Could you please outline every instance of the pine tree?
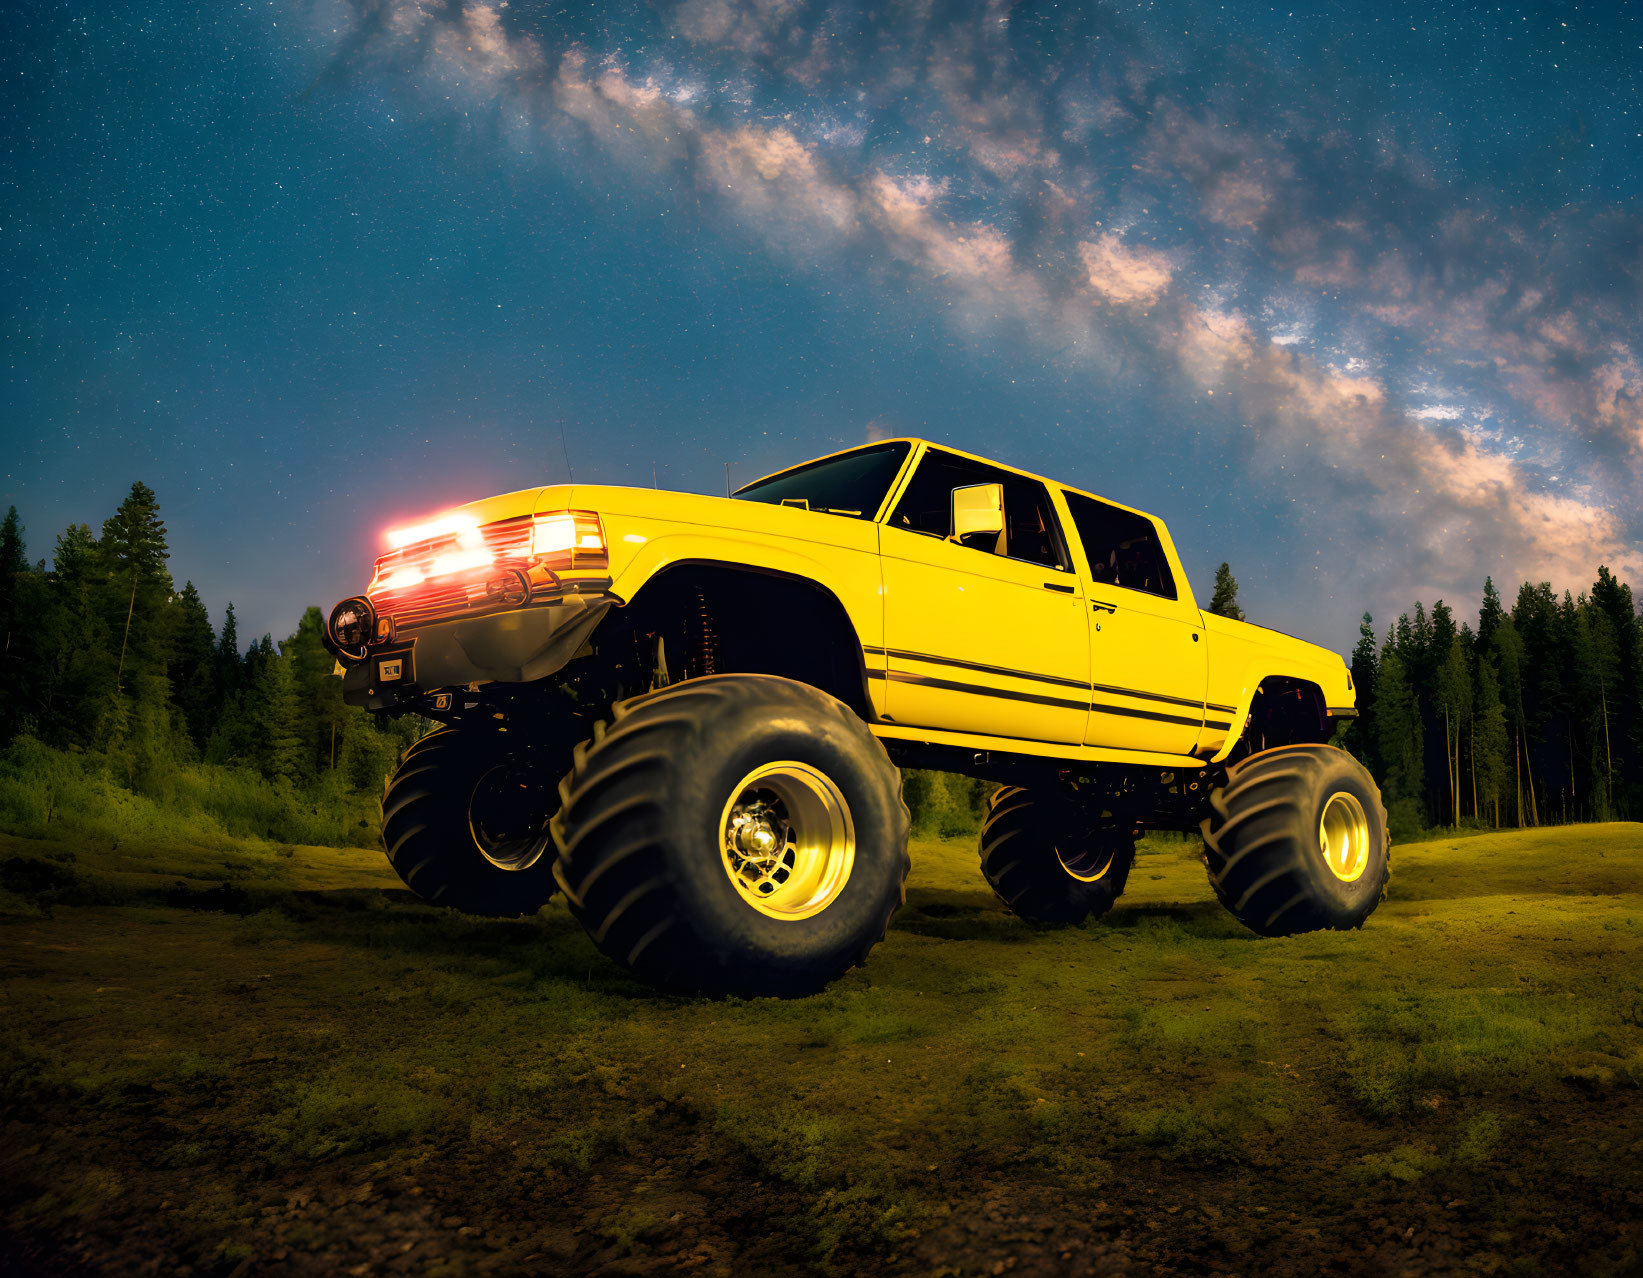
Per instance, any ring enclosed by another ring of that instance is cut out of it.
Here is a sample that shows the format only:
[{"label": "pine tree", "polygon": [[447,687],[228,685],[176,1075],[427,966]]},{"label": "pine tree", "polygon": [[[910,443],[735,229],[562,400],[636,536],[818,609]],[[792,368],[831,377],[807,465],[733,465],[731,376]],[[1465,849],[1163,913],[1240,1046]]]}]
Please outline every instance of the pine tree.
[{"label": "pine tree", "polygon": [[95,606],[98,587],[97,543],[88,525],[70,525],[55,541],[51,571],[46,576],[44,605],[39,631],[40,659],[32,672],[41,738],[56,746],[86,746],[92,743],[103,705],[114,688],[114,664],[101,611]]},{"label": "pine tree", "polygon": [[22,528],[15,506],[11,506],[0,526],[0,744],[8,742],[21,726],[24,713],[22,705],[30,654],[29,631],[20,625],[24,609],[21,603],[28,592],[28,566]]},{"label": "pine tree", "polygon": [[1612,820],[1615,813],[1615,778],[1609,704],[1619,682],[1619,650],[1613,626],[1605,612],[1589,601],[1584,601],[1577,622],[1581,700],[1584,705],[1586,735],[1589,745],[1593,817],[1599,820]]},{"label": "pine tree", "polygon": [[1457,638],[1457,632],[1452,610],[1439,598],[1434,604],[1431,615],[1431,634],[1430,649],[1432,666],[1435,673],[1441,670],[1449,659],[1450,652]]},{"label": "pine tree", "polygon": [[1479,797],[1491,810],[1494,827],[1500,826],[1500,800],[1504,791],[1507,774],[1508,732],[1498,679],[1489,660],[1485,659],[1478,662],[1478,686],[1473,744],[1476,778]]},{"label": "pine tree", "polygon": [[205,755],[213,763],[261,765],[264,739],[256,699],[256,680],[264,655],[254,643],[242,654],[239,649],[235,608],[231,601],[227,606],[215,653],[218,705]]},{"label": "pine tree", "polygon": [[172,749],[166,738],[170,730],[169,689],[165,672],[165,611],[171,599],[172,583],[164,564],[168,556],[164,528],[153,491],[138,482],[105,524],[97,544],[98,606],[106,631],[119,639],[97,655],[104,663],[112,663],[112,686],[100,694],[93,740],[103,749],[117,753],[129,780]]},{"label": "pine tree", "polygon": [[1376,713],[1378,746],[1384,769],[1384,785],[1388,805],[1404,802],[1418,805],[1421,799],[1423,774],[1424,731],[1420,706],[1405,672],[1404,662],[1397,649],[1389,646],[1382,653],[1379,665]]},{"label": "pine tree", "polygon": [[1606,566],[1601,566],[1590,596],[1592,605],[1607,618],[1613,631],[1615,655],[1615,684],[1608,703],[1609,746],[1613,759],[1615,814],[1622,819],[1633,819],[1643,812],[1643,632],[1630,587],[1616,579]]},{"label": "pine tree", "polygon": [[54,548],[51,574],[57,581],[77,588],[90,585],[95,575],[95,560],[98,548],[96,539],[86,523],[70,525],[57,539]]},{"label": "pine tree", "polygon": [[348,729],[351,717],[341,695],[341,680],[332,676],[335,659],[325,648],[323,638],[324,619],[317,606],[306,609],[295,633],[280,645],[282,653],[291,661],[295,690],[301,706],[302,733],[305,753],[304,776],[311,776],[334,768],[337,749]]},{"label": "pine tree", "polygon": [[1448,655],[1438,674],[1438,695],[1440,700],[1445,734],[1445,766],[1451,821],[1457,827],[1460,822],[1460,787],[1461,729],[1470,722],[1473,705],[1471,674],[1463,647],[1451,639]]},{"label": "pine tree", "polygon": [[1492,652],[1494,637],[1500,626],[1504,614],[1499,595],[1491,577],[1486,576],[1476,638],[1477,651],[1481,654]]},{"label": "pine tree", "polygon": [[1512,612],[1513,626],[1522,643],[1521,675],[1522,719],[1521,741],[1524,779],[1528,794],[1530,824],[1539,825],[1553,818],[1552,782],[1563,773],[1564,744],[1553,725],[1566,706],[1561,677],[1562,651],[1557,602],[1549,583],[1524,583]]},{"label": "pine tree", "polygon": [[193,583],[189,580],[171,608],[168,672],[173,699],[195,748],[203,748],[208,740],[218,706],[216,641],[206,609]]},{"label": "pine tree", "polygon": [[1416,666],[1430,665],[1433,648],[1433,625],[1421,601],[1417,600],[1415,604],[1408,643],[1400,646],[1400,653],[1412,675]]},{"label": "pine tree", "polygon": [[115,681],[115,693],[121,692],[128,656],[140,659],[154,655],[147,651],[154,620],[171,593],[172,583],[164,564],[169,556],[155,492],[137,481],[114,514],[104,523],[98,549],[109,582],[110,604],[114,614],[124,613]]},{"label": "pine tree", "polygon": [[270,651],[264,653],[253,686],[254,719],[260,738],[256,748],[264,775],[278,783],[293,783],[301,777],[304,754],[301,732],[301,704],[296,690],[291,659]]},{"label": "pine tree", "polygon": [[1371,615],[1365,611],[1360,622],[1360,637],[1353,653],[1350,671],[1359,716],[1349,726],[1346,740],[1348,749],[1373,773],[1378,774],[1380,768],[1378,751],[1376,747],[1375,711],[1378,665],[1377,645]]},{"label": "pine tree", "polygon": [[[1400,650],[1415,700],[1421,711],[1424,749],[1422,791],[1429,824],[1440,824],[1445,818],[1445,802],[1448,789],[1447,768],[1443,753],[1442,703],[1438,682],[1438,672],[1446,655],[1452,624],[1446,606],[1439,599],[1430,615],[1421,601],[1415,603],[1409,646]],[[1439,620],[1446,622],[1440,633]]]},{"label": "pine tree", "polygon": [[1511,728],[1512,786],[1516,826],[1539,825],[1532,780],[1526,766],[1526,713],[1524,705],[1522,671],[1524,648],[1512,617],[1504,614],[1494,637],[1493,654],[1499,671],[1500,689],[1506,718]]},{"label": "pine tree", "polygon": [[13,582],[17,576],[29,570],[22,527],[15,505],[11,505],[0,525],[0,616],[4,616],[12,600]]},{"label": "pine tree", "polygon": [[216,649],[217,683],[221,696],[225,698],[239,691],[243,685],[243,658],[238,646],[237,623],[234,603],[230,601],[226,607],[225,618]]},{"label": "pine tree", "polygon": [[[1554,613],[1560,687],[1568,694],[1576,694],[1585,677],[1584,671],[1590,660],[1588,628],[1582,625],[1581,611],[1585,595],[1578,603],[1567,588]],[[1583,716],[1579,714],[1572,695],[1567,695],[1553,716],[1554,740],[1561,748],[1558,758],[1563,796],[1562,820],[1577,820],[1583,795],[1589,800],[1591,783],[1581,787],[1577,762],[1577,742],[1581,735]]]},{"label": "pine tree", "polygon": [[1213,614],[1239,621],[1245,620],[1245,615],[1237,600],[1238,585],[1236,579],[1231,575],[1229,564],[1224,561],[1217,570],[1212,598],[1208,610]]},{"label": "pine tree", "polygon": [[160,520],[157,498],[153,491],[140,481],[134,483],[114,515],[105,521],[99,543],[102,552],[114,568],[135,573],[144,584],[162,582],[169,586],[169,575],[164,567],[169,555],[165,535],[165,524]]}]

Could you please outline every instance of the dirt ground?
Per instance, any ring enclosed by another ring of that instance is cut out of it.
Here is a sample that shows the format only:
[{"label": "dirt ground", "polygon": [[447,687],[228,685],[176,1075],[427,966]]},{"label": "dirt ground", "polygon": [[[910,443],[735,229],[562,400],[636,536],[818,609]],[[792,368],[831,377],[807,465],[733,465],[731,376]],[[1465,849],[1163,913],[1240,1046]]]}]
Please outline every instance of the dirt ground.
[{"label": "dirt ground", "polygon": [[1643,1265],[1643,826],[1610,824],[1400,847],[1391,897],[1363,932],[1267,942],[1245,935],[1215,906],[1187,844],[1149,844],[1114,918],[1067,933],[1030,930],[995,907],[963,843],[920,845],[907,907],[869,965],[811,1001],[720,1003],[657,996],[609,968],[556,903],[531,922],[490,923],[430,909],[411,900],[369,854],[321,849],[99,850],[0,840],[0,1100],[0,1267],[11,1273],[1115,1274],[1630,1274]]}]

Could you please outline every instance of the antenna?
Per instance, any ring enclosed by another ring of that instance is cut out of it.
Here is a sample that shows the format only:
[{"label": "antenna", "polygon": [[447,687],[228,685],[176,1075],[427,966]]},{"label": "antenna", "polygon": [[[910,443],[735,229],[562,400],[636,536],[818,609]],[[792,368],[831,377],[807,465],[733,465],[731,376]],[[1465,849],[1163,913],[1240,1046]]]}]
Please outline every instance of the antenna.
[{"label": "antenna", "polygon": [[728,461],[724,463],[725,475],[725,495],[727,498],[731,496],[730,479],[730,464]]},{"label": "antenna", "polygon": [[561,418],[558,425],[562,448],[569,482],[574,483],[574,474],[571,466],[563,423]]}]

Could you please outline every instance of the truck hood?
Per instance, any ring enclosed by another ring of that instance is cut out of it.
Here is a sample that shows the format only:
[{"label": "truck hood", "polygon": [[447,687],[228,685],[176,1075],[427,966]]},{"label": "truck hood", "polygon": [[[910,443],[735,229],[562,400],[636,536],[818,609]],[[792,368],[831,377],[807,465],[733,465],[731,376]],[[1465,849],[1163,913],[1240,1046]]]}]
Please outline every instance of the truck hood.
[{"label": "truck hood", "polygon": [[1339,656],[1330,650],[1277,630],[1254,623],[1230,619],[1205,611],[1201,615],[1206,630],[1213,635],[1223,635],[1246,644],[1285,654],[1305,655],[1339,662]]}]

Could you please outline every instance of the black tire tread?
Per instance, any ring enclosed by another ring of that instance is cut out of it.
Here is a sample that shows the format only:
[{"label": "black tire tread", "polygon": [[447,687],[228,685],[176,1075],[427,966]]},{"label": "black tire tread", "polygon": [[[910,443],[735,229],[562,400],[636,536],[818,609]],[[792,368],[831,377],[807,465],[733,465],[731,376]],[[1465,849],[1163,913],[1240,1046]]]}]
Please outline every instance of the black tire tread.
[{"label": "black tire tread", "polygon": [[398,765],[385,781],[380,803],[381,840],[390,864],[408,888],[430,904],[450,904],[466,912],[504,918],[534,914],[552,893],[552,877],[533,876],[533,882],[517,879],[518,894],[512,897],[460,878],[461,868],[452,858],[463,856],[459,834],[470,839],[465,830],[454,832],[452,809],[455,799],[448,787],[437,783],[450,767],[468,759],[473,748],[472,733],[445,726],[420,738],[400,754]]},{"label": "black tire tread", "polygon": [[[668,813],[656,796],[663,786],[670,753],[655,737],[670,730],[689,730],[713,702],[755,694],[811,717],[830,712],[857,734],[863,732],[860,720],[840,702],[819,703],[814,689],[772,676],[723,675],[694,679],[621,701],[574,752],[572,767],[559,784],[561,807],[549,826],[558,852],[552,872],[569,906],[599,950],[643,980],[665,988],[714,994],[733,992],[735,983],[721,959],[700,942],[671,890],[660,844]],[[885,769],[895,778],[895,844],[900,848],[899,887],[892,904],[863,941],[849,966],[860,966],[887,933],[893,914],[905,903],[911,818],[902,794],[900,775],[877,738],[864,734]],[[811,988],[778,991],[784,995],[809,994],[843,973],[832,972]],[[604,876],[619,862],[624,872],[610,880]],[[640,887],[623,890],[638,879]]]},{"label": "black tire tread", "polygon": [[[1305,859],[1310,853],[1302,840],[1310,833],[1298,810],[1310,797],[1310,784],[1316,768],[1336,754],[1346,755],[1330,745],[1289,745],[1256,754],[1229,769],[1225,784],[1210,794],[1211,815],[1201,822],[1206,867],[1214,892],[1227,909],[1254,932],[1271,937],[1347,927],[1361,927],[1365,917],[1385,897],[1391,862],[1384,846],[1369,910],[1348,925],[1333,921],[1308,884]],[[1387,817],[1378,792],[1371,782],[1367,790],[1384,837]]]},{"label": "black tire tread", "polygon": [[1131,837],[1128,851],[1115,850],[1114,873],[1087,885],[1067,874],[1058,859],[1047,832],[1039,824],[1048,818],[1045,804],[1024,787],[1003,787],[992,796],[978,842],[981,870],[1000,901],[1015,915],[1040,926],[1073,925],[1108,912],[1121,893],[1133,862],[1134,842]]}]

